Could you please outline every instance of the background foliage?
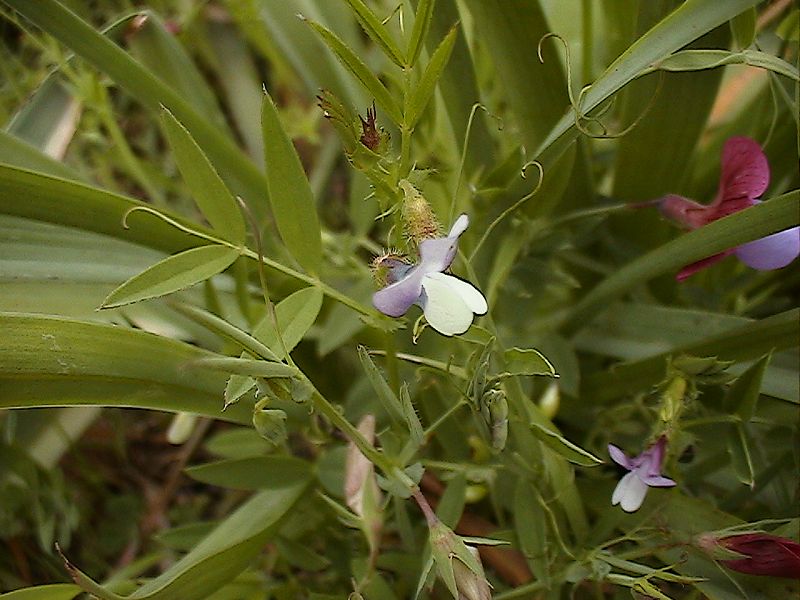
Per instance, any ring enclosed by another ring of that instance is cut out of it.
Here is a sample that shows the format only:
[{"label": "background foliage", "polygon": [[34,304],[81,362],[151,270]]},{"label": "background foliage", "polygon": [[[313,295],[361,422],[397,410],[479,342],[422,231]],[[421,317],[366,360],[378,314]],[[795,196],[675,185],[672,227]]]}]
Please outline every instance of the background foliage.
[{"label": "background foliage", "polygon": [[[798,224],[798,8],[783,0],[638,0],[563,2],[552,0],[221,0],[217,2],[4,0],[0,5],[0,328],[0,536],[0,592],[7,598],[74,598],[84,590],[101,598],[369,598],[452,597],[443,563],[424,573],[440,545],[413,498],[420,488],[444,525],[461,535],[507,542],[480,548],[494,598],[781,598],[799,591],[790,579],[743,575],[726,569],[696,544],[699,533],[766,530],[798,540],[798,267],[756,273],[730,258],[678,285],[673,276],[685,264]],[[421,190],[446,231],[461,211],[471,218],[452,269],[482,289],[490,308],[464,335],[449,338],[415,324],[418,310],[393,320],[372,309],[370,261],[386,247],[403,249],[403,180]],[[762,204],[684,235],[650,207],[629,208],[671,192],[708,203],[718,188],[721,145],[734,134],[757,139],[769,159],[772,178]],[[628,515],[609,501],[620,474],[606,456],[609,442],[636,456],[663,433],[670,438],[664,471],[678,486],[652,490],[641,509]],[[347,440],[354,440],[377,470],[362,505],[345,492]],[[374,101],[379,146],[362,142]],[[362,418],[376,416],[374,447]],[[469,571],[456,559],[461,594]]]}]

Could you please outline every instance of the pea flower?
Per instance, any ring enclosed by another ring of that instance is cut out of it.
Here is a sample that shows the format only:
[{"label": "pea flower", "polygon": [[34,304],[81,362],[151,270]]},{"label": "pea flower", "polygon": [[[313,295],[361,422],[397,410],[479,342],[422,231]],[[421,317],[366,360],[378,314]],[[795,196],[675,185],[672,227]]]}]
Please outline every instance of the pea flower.
[{"label": "pea flower", "polygon": [[454,260],[460,236],[469,225],[468,215],[462,214],[456,220],[446,237],[424,239],[419,242],[420,261],[415,265],[406,263],[396,257],[389,256],[378,259],[378,266],[387,269],[386,281],[388,285],[373,295],[373,305],[384,314],[394,317],[402,316],[414,303],[421,307],[429,324],[441,334],[448,336],[464,333],[471,324],[475,314],[481,315],[486,313],[488,308],[485,298],[473,285],[461,279],[444,273]]},{"label": "pea flower", "polygon": [[639,509],[646,495],[648,487],[670,487],[676,485],[675,481],[661,475],[661,471],[667,442],[665,436],[661,436],[656,443],[635,458],[628,458],[621,449],[612,444],[608,444],[608,451],[612,460],[629,471],[619,482],[612,495],[612,505],[620,504],[621,508],[627,512],[633,512]]},{"label": "pea flower", "polygon": [[[756,532],[719,537],[713,533],[706,533],[697,537],[697,545],[732,570],[747,574],[756,575],[800,579],[800,545],[793,540],[761,532]],[[731,559],[731,554],[739,556]]]},{"label": "pea flower", "polygon": [[[716,197],[711,204],[704,205],[678,195],[667,195],[658,202],[660,210],[664,216],[692,230],[697,229],[711,222],[759,203],[759,198],[768,187],[770,175],[768,162],[758,143],[748,137],[732,137],[727,140],[722,151],[720,183]],[[757,270],[771,270],[788,266],[800,253],[800,228],[794,227],[719,253],[686,266],[675,277],[680,281],[734,253],[745,264]]]}]

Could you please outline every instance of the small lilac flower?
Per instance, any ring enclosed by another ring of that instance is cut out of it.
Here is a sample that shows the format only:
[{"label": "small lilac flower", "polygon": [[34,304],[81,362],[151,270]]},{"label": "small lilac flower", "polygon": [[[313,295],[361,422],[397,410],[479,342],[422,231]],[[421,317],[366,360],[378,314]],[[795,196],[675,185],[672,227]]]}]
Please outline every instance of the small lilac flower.
[{"label": "small lilac flower", "polygon": [[661,436],[657,442],[635,458],[629,458],[616,445],[608,444],[608,451],[612,460],[629,471],[619,482],[612,495],[612,505],[620,504],[621,508],[627,512],[633,512],[640,508],[649,487],[670,487],[676,485],[674,481],[661,475],[661,471],[666,445],[666,437]]},{"label": "small lilac flower", "polygon": [[466,230],[469,222],[467,215],[462,213],[457,219],[446,237],[425,239],[419,243],[420,262],[413,266],[394,259],[389,259],[383,263],[388,269],[388,286],[373,294],[373,305],[387,316],[398,317],[402,315],[414,304],[421,306],[427,321],[436,330],[444,335],[449,336],[465,332],[471,324],[474,314],[485,314],[488,308],[485,298],[473,285],[456,277],[444,273],[454,260],[460,235]]},{"label": "small lilac flower", "polygon": [[[727,140],[722,151],[720,186],[712,204],[704,205],[676,195],[667,195],[659,201],[659,208],[664,215],[692,230],[697,229],[711,222],[759,203],[758,199],[768,187],[770,175],[768,162],[758,143],[746,137],[732,137]],[[800,253],[800,228],[794,227],[725,251],[685,266],[676,277],[680,281],[734,253],[740,260],[752,268],[760,270],[771,270],[788,266]]]}]

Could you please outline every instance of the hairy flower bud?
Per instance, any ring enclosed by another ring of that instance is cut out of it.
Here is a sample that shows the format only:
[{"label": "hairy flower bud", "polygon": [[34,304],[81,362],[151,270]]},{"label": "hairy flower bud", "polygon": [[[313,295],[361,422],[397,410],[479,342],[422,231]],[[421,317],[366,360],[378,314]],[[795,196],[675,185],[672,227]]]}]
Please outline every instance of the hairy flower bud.
[{"label": "hairy flower bud", "polygon": [[440,226],[429,204],[422,194],[407,180],[400,180],[399,185],[405,194],[402,207],[402,218],[406,236],[412,246],[416,248],[422,240],[439,237],[441,233]]},{"label": "hairy flower bud", "polygon": [[374,258],[370,266],[375,283],[380,289],[400,280],[412,266],[405,260],[405,256],[397,251],[390,250]]}]

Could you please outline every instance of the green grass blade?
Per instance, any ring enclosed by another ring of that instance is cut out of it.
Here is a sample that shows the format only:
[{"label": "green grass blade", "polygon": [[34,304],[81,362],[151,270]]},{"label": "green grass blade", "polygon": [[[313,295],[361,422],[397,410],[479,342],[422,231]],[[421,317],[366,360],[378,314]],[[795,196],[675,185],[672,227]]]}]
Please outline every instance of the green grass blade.
[{"label": "green grass blade", "polygon": [[165,109],[162,114],[162,123],[180,171],[201,211],[216,232],[229,241],[240,245],[244,243],[246,235],[245,223],[237,202],[220,177],[209,160],[187,130],[173,115],[169,110]]},{"label": "green grass blade", "polygon": [[252,202],[267,197],[266,182],[256,166],[239,150],[231,139],[210,123],[206,117],[195,110],[177,91],[166,85],[121,48],[102,35],[66,7],[55,0],[41,0],[33,4],[26,0],[2,0],[27,19],[58,40],[107,75],[146,107],[157,112],[163,104],[187,127],[199,144],[219,168],[224,177],[236,192]]},{"label": "green grass blade", "polygon": [[207,368],[233,374],[242,375],[250,377],[269,378],[288,378],[299,374],[296,368],[280,363],[242,358],[230,357],[210,357],[200,359],[194,364],[198,368]]},{"label": "green grass blade", "polygon": [[0,163],[6,163],[14,166],[41,172],[57,177],[74,180],[79,179],[75,172],[64,164],[44,154],[40,149],[21,139],[5,131],[0,130]]},{"label": "green grass blade", "polygon": [[398,66],[402,68],[406,65],[407,61],[402,52],[383,24],[367,5],[361,0],[345,0],[353,12],[367,35],[381,48],[385,55],[393,61]]},{"label": "green grass blade", "polygon": [[309,462],[290,456],[275,456],[262,456],[223,460],[190,467],[185,471],[188,476],[198,481],[211,485],[233,489],[248,490],[256,490],[283,486],[290,482],[309,478],[311,471]]},{"label": "green grass blade", "polygon": [[401,123],[403,115],[398,104],[388,90],[367,65],[337,36],[327,28],[312,21],[306,21],[315,30],[329,48],[345,67],[362,85],[369,94],[373,96],[377,103],[397,125]]},{"label": "green grass blade", "polygon": [[209,370],[186,369],[190,363],[213,355],[194,346],[137,330],[48,316],[0,313],[0,327],[4,335],[4,342],[0,347],[0,408],[45,407],[87,405],[134,407],[173,412],[185,411],[235,422],[250,423],[251,411],[234,407],[221,414],[225,375]]},{"label": "green grass blade", "polygon": [[798,225],[797,205],[800,200],[800,191],[795,190],[743,211],[728,216],[689,233],[684,234],[620,268],[600,283],[572,308],[564,326],[567,331],[573,333],[591,320],[592,315],[636,286],[659,275],[672,271],[677,272],[683,266],[745,243]]},{"label": "green grass blade", "polygon": [[267,178],[273,214],[282,239],[290,253],[307,272],[314,274],[318,272],[322,258],[320,226],[313,194],[298,155],[291,141],[281,125],[277,109],[266,91],[262,103],[262,128]]},{"label": "green grass blade", "polygon": [[239,255],[238,250],[216,245],[208,245],[191,249],[169,257],[130,279],[114,290],[104,301],[101,308],[112,308],[139,301],[162,296],[184,289],[218,274],[230,266]]},{"label": "green grass blade", "polygon": [[71,600],[83,591],[77,585],[71,584],[52,584],[47,585],[25,588],[2,594],[0,594],[0,600]]}]

